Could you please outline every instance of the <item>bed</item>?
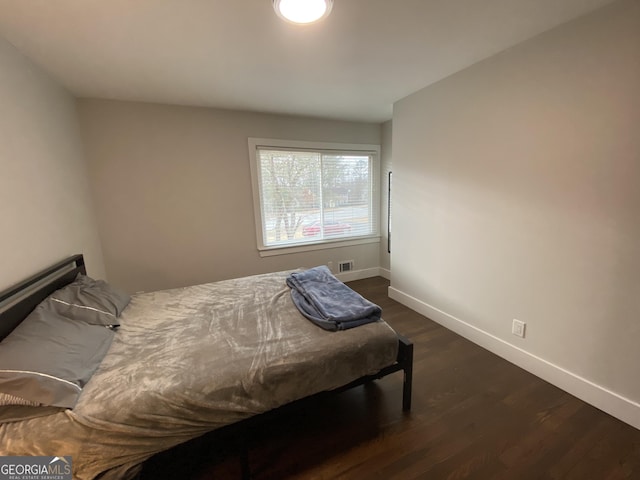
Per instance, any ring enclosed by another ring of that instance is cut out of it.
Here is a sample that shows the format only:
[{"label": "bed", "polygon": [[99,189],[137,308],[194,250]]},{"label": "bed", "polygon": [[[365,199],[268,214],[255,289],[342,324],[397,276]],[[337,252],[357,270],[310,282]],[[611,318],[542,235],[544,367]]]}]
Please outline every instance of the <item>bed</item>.
[{"label": "bed", "polygon": [[381,320],[339,332],[325,331],[304,318],[294,306],[286,280],[291,272],[279,272],[188,287],[133,295],[125,307],[116,305],[107,320],[93,320],[99,309],[69,303],[54,297],[72,287],[86,274],[83,255],[75,255],[0,293],[0,338],[7,338],[0,343],[0,393],[3,371],[16,372],[2,366],[2,351],[11,352],[11,340],[49,303],[53,309],[77,307],[90,316],[88,322],[75,322],[68,328],[90,330],[90,361],[96,365],[89,375],[84,368],[73,387],[79,390],[71,408],[64,400],[27,406],[3,406],[6,421],[0,422],[0,455],[72,456],[75,479],[135,478],[143,462],[155,454],[219,428],[233,425],[312,395],[351,388],[395,372],[404,371],[402,409],[408,411],[411,405],[412,344]]}]

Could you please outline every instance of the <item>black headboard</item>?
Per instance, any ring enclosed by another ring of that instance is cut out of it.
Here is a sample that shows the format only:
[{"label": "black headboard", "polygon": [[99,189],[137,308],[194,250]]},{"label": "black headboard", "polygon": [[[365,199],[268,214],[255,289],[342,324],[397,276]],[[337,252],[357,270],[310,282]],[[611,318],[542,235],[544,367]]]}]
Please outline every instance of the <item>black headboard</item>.
[{"label": "black headboard", "polygon": [[4,338],[41,302],[54,291],[63,287],[73,281],[79,273],[86,274],[86,270],[83,255],[77,254],[55,264],[5,290],[0,293],[0,339]]}]

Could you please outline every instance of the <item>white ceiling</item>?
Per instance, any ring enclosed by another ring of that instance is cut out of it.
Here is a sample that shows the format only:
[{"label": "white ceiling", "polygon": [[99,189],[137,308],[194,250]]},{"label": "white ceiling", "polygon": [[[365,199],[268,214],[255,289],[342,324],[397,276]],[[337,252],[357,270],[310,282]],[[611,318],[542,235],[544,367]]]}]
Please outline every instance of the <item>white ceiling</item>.
[{"label": "white ceiling", "polygon": [[551,28],[613,1],[603,0],[336,0],[330,17],[317,25],[295,26],[276,18],[269,0],[0,0],[0,34],[77,96],[204,106],[376,122],[391,119],[393,102],[474,63]]}]

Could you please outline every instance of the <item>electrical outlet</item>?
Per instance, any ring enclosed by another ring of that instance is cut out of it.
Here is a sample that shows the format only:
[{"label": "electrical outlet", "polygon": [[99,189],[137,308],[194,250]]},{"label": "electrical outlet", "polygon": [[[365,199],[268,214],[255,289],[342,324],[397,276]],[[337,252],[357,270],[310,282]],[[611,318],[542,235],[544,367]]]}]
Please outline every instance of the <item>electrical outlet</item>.
[{"label": "electrical outlet", "polygon": [[524,338],[525,336],[526,323],[522,321],[515,319],[513,319],[512,326],[512,334]]}]

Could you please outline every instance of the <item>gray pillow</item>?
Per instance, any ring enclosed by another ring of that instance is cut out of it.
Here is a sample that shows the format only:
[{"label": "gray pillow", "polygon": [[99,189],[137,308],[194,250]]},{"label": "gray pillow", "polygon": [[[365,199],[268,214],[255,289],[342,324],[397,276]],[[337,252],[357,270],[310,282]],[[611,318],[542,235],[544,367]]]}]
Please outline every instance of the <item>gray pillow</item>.
[{"label": "gray pillow", "polygon": [[115,333],[108,328],[68,319],[48,310],[41,303],[33,312],[0,343],[0,392],[30,402],[46,406],[73,408],[84,386],[101,362],[108,350]]},{"label": "gray pillow", "polygon": [[75,281],[52,294],[43,302],[49,310],[71,319],[82,321],[94,325],[119,326],[118,318],[131,299],[129,295],[114,288],[106,282],[101,280],[94,280],[84,275],[78,275]]},{"label": "gray pillow", "polygon": [[58,407],[38,406],[38,407],[19,405],[21,406],[0,406],[0,424],[21,421],[34,418],[51,415],[66,410],[63,408]]}]

